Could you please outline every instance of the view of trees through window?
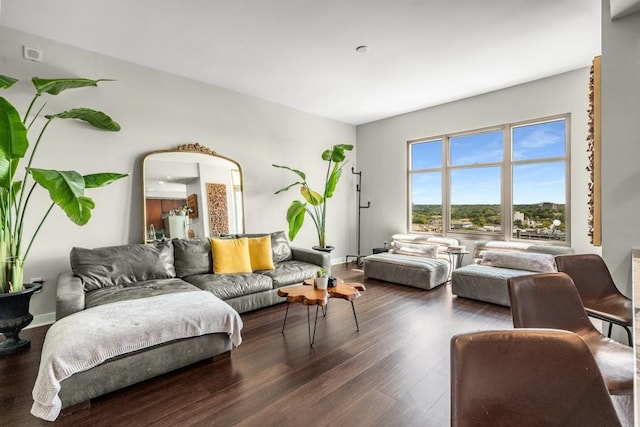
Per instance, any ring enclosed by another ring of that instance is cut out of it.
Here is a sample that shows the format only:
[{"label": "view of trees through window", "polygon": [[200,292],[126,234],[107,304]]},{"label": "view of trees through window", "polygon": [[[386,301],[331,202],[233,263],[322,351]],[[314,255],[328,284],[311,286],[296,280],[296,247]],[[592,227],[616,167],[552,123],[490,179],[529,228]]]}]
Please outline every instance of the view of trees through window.
[{"label": "view of trees through window", "polygon": [[505,236],[504,239],[567,240],[567,165],[567,117],[558,118],[521,124],[505,125],[494,129],[410,142],[409,146],[410,166],[409,174],[411,231],[440,234],[467,233]]}]

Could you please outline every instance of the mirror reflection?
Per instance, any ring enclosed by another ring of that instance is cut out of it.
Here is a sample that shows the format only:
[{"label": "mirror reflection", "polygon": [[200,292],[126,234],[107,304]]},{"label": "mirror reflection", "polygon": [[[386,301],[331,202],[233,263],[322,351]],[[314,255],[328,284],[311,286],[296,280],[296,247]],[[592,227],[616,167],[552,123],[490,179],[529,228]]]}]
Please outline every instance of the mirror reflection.
[{"label": "mirror reflection", "polygon": [[244,233],[244,223],[241,167],[236,161],[219,155],[213,151],[199,144],[186,144],[171,150],[166,150],[149,153],[144,157],[142,166],[144,205],[144,242],[175,238],[206,238],[223,234]]}]

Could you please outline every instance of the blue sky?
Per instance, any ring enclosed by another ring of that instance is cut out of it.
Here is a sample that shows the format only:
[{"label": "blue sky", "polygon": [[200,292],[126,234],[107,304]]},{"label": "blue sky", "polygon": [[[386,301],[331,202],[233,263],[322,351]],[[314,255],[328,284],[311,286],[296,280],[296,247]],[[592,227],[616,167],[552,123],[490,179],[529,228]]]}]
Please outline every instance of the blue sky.
[{"label": "blue sky", "polygon": [[[450,138],[450,161],[452,166],[478,165],[478,167],[451,170],[451,204],[499,204],[501,191],[500,186],[500,169],[497,165],[483,166],[483,164],[502,161],[503,151],[503,135],[501,130]],[[523,204],[546,202],[565,203],[565,167],[563,162],[548,161],[543,163],[514,165],[513,174],[513,204]],[[513,161],[551,159],[565,155],[565,120],[513,127]],[[435,171],[431,173],[414,174],[412,178],[412,202],[418,204],[441,204],[441,173]],[[440,168],[442,155],[442,141],[412,144],[412,170]]]}]

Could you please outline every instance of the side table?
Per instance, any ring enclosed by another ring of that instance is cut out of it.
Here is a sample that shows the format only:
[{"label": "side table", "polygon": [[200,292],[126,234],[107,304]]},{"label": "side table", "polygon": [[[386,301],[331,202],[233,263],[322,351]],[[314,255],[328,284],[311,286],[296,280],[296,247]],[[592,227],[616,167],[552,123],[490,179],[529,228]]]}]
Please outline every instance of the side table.
[{"label": "side table", "polygon": [[[279,288],[277,292],[279,296],[286,297],[287,303],[287,307],[282,329],[282,333],[284,333],[290,303],[297,302],[307,306],[307,313],[309,340],[310,345],[312,348],[315,341],[315,335],[319,308],[322,307],[324,317],[326,317],[326,308],[329,298],[340,298],[349,301],[351,304],[357,331],[360,331],[355,308],[353,301],[360,296],[360,291],[366,290],[364,284],[358,283],[345,283],[340,279],[337,286],[324,290],[315,288],[314,283],[314,279],[306,279],[302,285],[291,286]],[[313,335],[311,331],[310,308],[314,304],[316,307]]]},{"label": "side table", "polygon": [[458,249],[447,249],[446,252],[448,254],[451,267],[449,276],[449,280],[451,280],[451,273],[457,268],[461,267],[464,255],[471,253],[469,251]]}]

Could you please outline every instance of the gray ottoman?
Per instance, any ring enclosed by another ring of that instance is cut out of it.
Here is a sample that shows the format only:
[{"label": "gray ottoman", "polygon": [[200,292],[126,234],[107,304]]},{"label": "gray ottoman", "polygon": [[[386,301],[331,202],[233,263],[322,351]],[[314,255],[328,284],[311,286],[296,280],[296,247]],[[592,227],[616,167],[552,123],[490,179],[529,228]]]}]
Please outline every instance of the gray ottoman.
[{"label": "gray ottoman", "polygon": [[364,258],[364,273],[365,277],[406,285],[423,289],[431,289],[448,282],[449,263],[445,260],[432,258],[412,256],[399,254],[387,253],[382,253],[371,255]]},{"label": "gray ottoman", "polygon": [[495,304],[510,307],[510,302],[507,282],[509,278],[527,275],[536,274],[536,272],[521,270],[486,266],[474,264],[470,264],[452,271],[452,294],[457,296]]}]

